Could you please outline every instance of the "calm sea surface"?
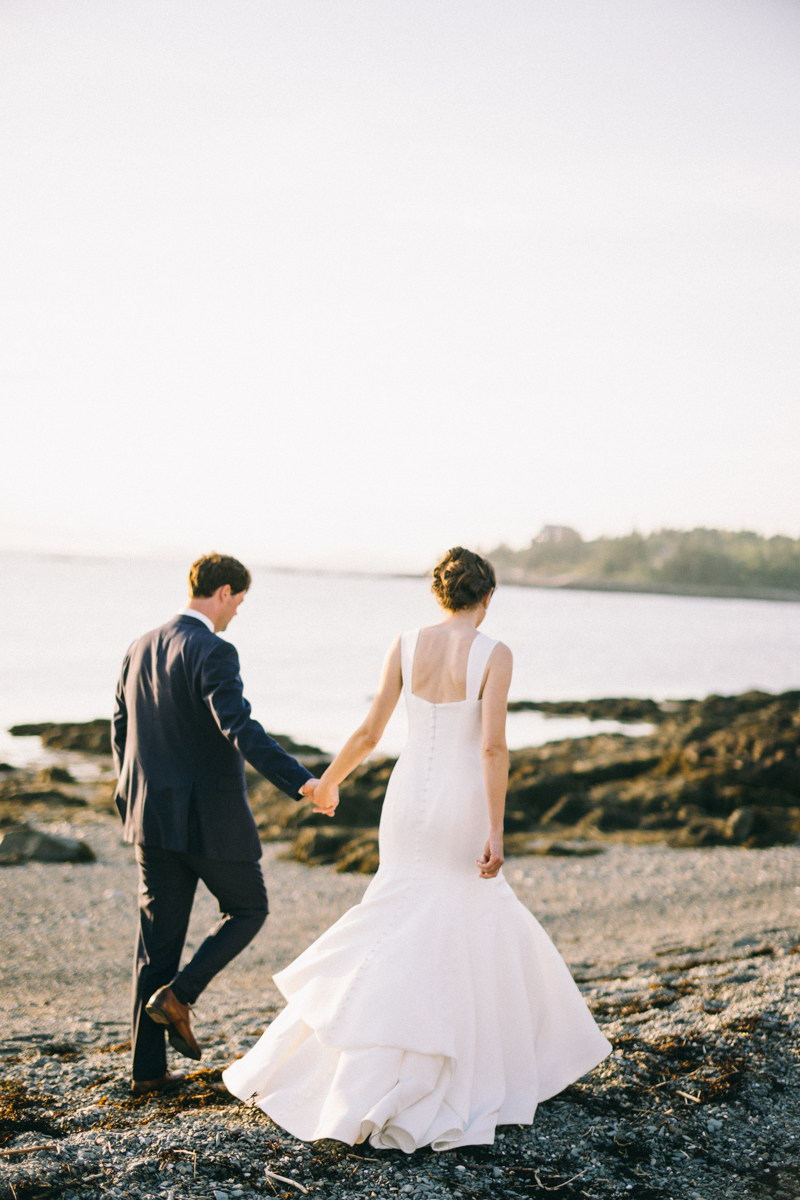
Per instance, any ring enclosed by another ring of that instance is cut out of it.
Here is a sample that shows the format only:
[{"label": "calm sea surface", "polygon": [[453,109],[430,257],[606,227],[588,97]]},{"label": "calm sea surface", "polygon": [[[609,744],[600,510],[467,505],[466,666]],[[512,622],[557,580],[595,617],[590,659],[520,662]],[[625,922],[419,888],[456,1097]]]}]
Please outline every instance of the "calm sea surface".
[{"label": "calm sea surface", "polygon": [[[612,593],[569,592],[505,587],[498,589],[482,631],[509,644],[516,659],[511,699],[556,699],[627,695],[665,699],[738,692],[755,687],[773,692],[800,687],[800,604]],[[34,758],[39,740],[9,738],[6,727],[21,722],[84,720],[110,715],[117,673],[126,648],[137,635],[164,622],[185,603],[187,564],[156,561],[0,554],[0,759],[18,764]],[[246,692],[256,716],[267,728],[334,751],[363,718],[376,686],[384,653],[397,632],[439,619],[426,580],[295,573],[256,568],[253,586],[226,636],[238,646]],[[509,743],[513,748],[618,725],[546,719],[533,713],[509,716]],[[378,750],[397,753],[406,737],[402,701]]]}]

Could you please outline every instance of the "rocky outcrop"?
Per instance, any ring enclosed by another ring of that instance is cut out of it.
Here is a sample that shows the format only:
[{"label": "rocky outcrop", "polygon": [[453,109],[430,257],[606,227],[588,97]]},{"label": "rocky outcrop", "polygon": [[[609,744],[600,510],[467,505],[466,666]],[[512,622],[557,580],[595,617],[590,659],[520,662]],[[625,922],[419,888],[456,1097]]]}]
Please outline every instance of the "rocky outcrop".
[{"label": "rocky outcrop", "polygon": [[[686,700],[658,706],[652,701],[608,700],[563,703],[557,711],[619,717],[640,703],[642,714],[659,710],[654,732],[642,738],[608,734],[563,740],[511,753],[505,829],[515,853],[558,853],[551,845],[597,845],[609,840],[660,841],[687,848],[720,845],[759,847],[795,842],[800,836],[800,690],[777,695],[754,691],[738,696],[712,696],[702,701]],[[361,767],[344,786],[336,822],[354,833],[377,827],[385,788],[395,760],[387,759]],[[300,829],[323,826],[328,819],[312,813],[310,805],[295,805],[262,784],[252,795],[263,835],[275,839],[295,836]]]},{"label": "rocky outcrop", "polygon": [[76,780],[68,769],[56,766],[49,766],[40,770],[38,774],[38,782],[44,784],[74,784]]},{"label": "rocky outcrop", "polygon": [[[22,724],[11,727],[8,732],[15,737],[38,736],[44,746],[56,750],[64,750],[106,755],[111,755],[111,722],[107,719],[96,719],[90,722],[76,723],[56,723]],[[272,733],[272,737],[288,752],[300,758],[312,757],[319,758],[324,752],[316,746],[296,742],[288,735]]]},{"label": "rocky outcrop", "polygon": [[0,786],[0,807],[4,804],[15,804],[27,806],[42,806],[71,808],[86,807],[88,802],[82,795],[68,794],[60,790],[47,788],[43,789],[34,783],[30,784],[22,780],[8,785]]},{"label": "rocky outcrop", "polygon": [[16,865],[29,861],[56,863],[85,863],[96,861],[95,854],[86,842],[76,839],[50,834],[26,825],[19,825],[3,830],[0,834],[0,866]]},{"label": "rocky outcrop", "polygon": [[[584,832],[595,829],[603,833],[634,831],[665,836],[675,845],[692,846],[723,844],[762,846],[795,841],[800,833],[800,691],[776,696],[757,691],[734,697],[712,696],[703,701],[684,702],[663,720],[654,736],[641,739],[616,738],[617,751],[601,738],[554,744],[515,755],[508,801],[517,822],[576,825]],[[563,782],[565,794],[551,809],[538,815],[543,796]]]},{"label": "rocky outcrop", "polygon": [[42,744],[50,749],[78,751],[89,753],[111,755],[110,721],[106,719],[97,719],[89,722],[68,724],[48,723],[14,725],[9,730],[10,735],[18,737],[35,736],[40,737]]},{"label": "rocky outcrop", "polygon": [[[248,769],[249,797],[262,840],[268,841],[283,840],[308,827],[330,828],[330,818],[314,813],[312,803],[308,801],[297,802],[287,797],[255,772]],[[378,825],[388,780],[396,760],[388,758],[369,762],[356,769],[340,790],[340,802],[336,815],[337,824],[353,830],[376,829]],[[320,775],[328,763],[327,759],[307,760],[306,765],[316,775]]]},{"label": "rocky outcrop", "polygon": [[77,783],[65,769],[48,767],[41,771],[19,769],[0,781],[0,829],[36,822],[46,823],[84,818],[91,812],[118,814],[113,802],[114,785],[109,779],[88,783]]},{"label": "rocky outcrop", "polygon": [[606,698],[582,701],[531,701],[527,700],[508,702],[508,712],[537,711],[552,717],[569,717],[584,716],[592,720],[613,720],[624,723],[659,723],[669,718],[669,710],[650,699],[630,698]]},{"label": "rocky outcrop", "polygon": [[334,864],[338,872],[374,873],[378,866],[378,845],[377,830],[368,831],[356,836],[351,828],[328,826],[327,828],[309,827],[302,830],[286,853],[280,857],[311,865]]},{"label": "rocky outcrop", "polygon": [[[626,698],[549,702],[527,701],[515,705],[554,714],[650,723],[653,731],[642,737],[607,734],[561,740],[511,753],[505,828],[510,839],[519,836],[519,853],[541,853],[542,844],[602,844],[608,841],[666,841],[685,848],[719,845],[758,847],[795,842],[800,836],[800,690],[777,695],[754,691],[739,695],[664,703]],[[251,769],[247,771],[250,800],[263,841],[287,841],[301,837],[292,853],[301,861],[335,863],[340,870],[370,870],[377,864],[376,832],[388,780],[396,760],[386,758],[361,765],[343,785],[336,819],[341,838],[317,839],[308,831],[332,829],[328,818],[313,812],[313,804],[289,799]],[[69,782],[65,768],[49,768],[37,777],[17,771],[0,784],[0,825],[30,820],[24,813],[52,814],[90,805],[111,810],[111,785],[97,784],[93,791]],[[15,733],[41,731],[71,746],[92,744],[102,721],[82,726],[16,726]],[[287,738],[282,741],[294,752],[310,751],[305,760],[314,774],[321,774],[329,759]]]},{"label": "rocky outcrop", "polygon": [[525,834],[511,834],[504,839],[504,849],[506,857],[526,855],[564,857],[589,857],[604,853],[606,847],[600,844],[582,839],[567,840],[558,838],[538,837]]}]

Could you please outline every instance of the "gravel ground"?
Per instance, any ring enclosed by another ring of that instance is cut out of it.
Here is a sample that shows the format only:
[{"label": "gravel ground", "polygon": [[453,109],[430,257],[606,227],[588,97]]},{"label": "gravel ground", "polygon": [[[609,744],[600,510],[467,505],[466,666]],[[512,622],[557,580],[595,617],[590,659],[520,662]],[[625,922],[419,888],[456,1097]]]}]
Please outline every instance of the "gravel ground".
[{"label": "gravel ground", "polygon": [[[252,1045],[282,1003],[269,978],[360,897],[369,879],[278,860],[279,846],[267,847],[265,861],[272,915],[256,941],[212,984],[195,1010],[195,1026],[205,1053],[185,1088],[168,1096],[130,1100],[127,1017],[136,874],[132,848],[122,845],[113,818],[54,828],[88,840],[99,861],[80,866],[32,864],[0,870],[3,918],[0,941],[0,1196],[10,1198],[124,1196],[138,1200],[313,1195],[330,1198],[484,1196],[635,1197],[641,1200],[800,1197],[800,1062],[800,848],[672,850],[660,845],[614,845],[593,859],[511,859],[505,876],[556,941],[616,1051],[591,1075],[540,1108],[533,1127],[504,1127],[492,1147],[407,1156],[326,1142],[305,1146],[275,1127],[264,1115],[231,1099],[220,1082],[220,1069]],[[213,919],[213,901],[200,894],[188,941],[195,946]]]}]

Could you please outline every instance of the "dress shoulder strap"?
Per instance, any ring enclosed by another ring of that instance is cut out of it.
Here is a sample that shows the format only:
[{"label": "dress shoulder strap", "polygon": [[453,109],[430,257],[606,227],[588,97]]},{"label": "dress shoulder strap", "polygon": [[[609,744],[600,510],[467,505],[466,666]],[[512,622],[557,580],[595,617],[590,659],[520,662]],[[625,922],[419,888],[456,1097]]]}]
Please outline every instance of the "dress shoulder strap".
[{"label": "dress shoulder strap", "polygon": [[474,701],[479,699],[481,685],[488,660],[493,649],[499,643],[489,637],[478,632],[470,647],[467,667],[466,690],[466,701]]},{"label": "dress shoulder strap", "polygon": [[413,665],[420,628],[402,633],[401,638],[401,670],[404,695],[410,695],[412,688]]}]

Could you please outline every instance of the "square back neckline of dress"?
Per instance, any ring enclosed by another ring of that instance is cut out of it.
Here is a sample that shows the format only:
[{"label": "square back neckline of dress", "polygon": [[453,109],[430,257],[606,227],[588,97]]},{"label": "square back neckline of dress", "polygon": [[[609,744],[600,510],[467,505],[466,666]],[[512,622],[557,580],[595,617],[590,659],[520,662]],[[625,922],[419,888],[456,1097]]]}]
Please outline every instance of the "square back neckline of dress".
[{"label": "square back neckline of dress", "polygon": [[[413,671],[419,637],[422,627],[416,629],[416,635],[410,663],[410,676],[408,688],[409,694],[416,700],[433,707],[450,707],[470,703],[481,703],[481,696],[471,701],[467,696],[462,700],[446,702],[433,702],[419,695],[413,691]],[[468,651],[465,679],[465,691],[467,690],[469,679],[469,670],[471,657],[476,644],[482,635],[479,630],[476,630]]]}]

